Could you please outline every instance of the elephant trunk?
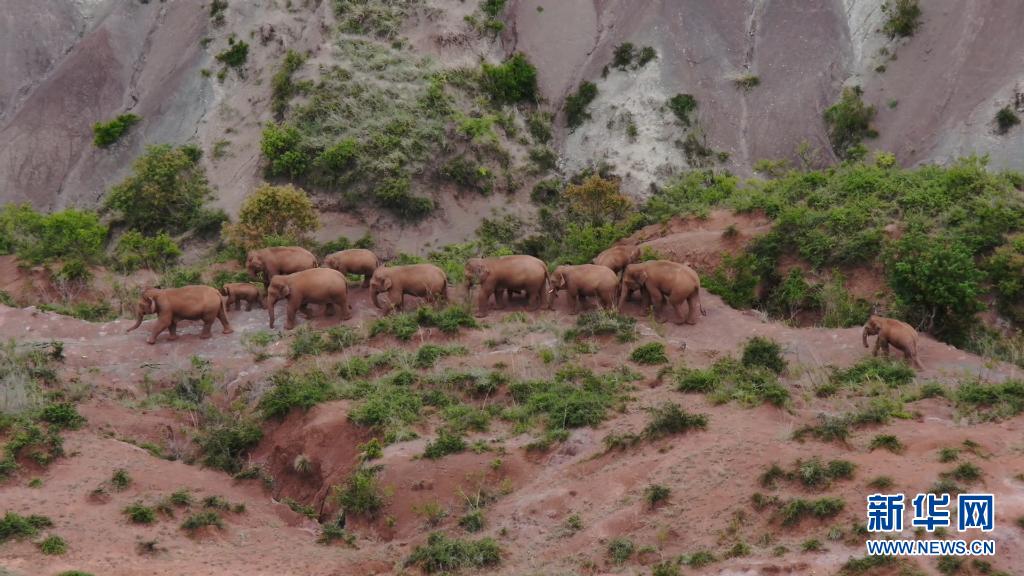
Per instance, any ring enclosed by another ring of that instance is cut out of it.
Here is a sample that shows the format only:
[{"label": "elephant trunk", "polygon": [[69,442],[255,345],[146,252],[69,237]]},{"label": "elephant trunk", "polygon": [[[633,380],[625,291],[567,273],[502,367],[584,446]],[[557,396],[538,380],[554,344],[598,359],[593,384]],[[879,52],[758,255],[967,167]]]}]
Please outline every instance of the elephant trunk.
[{"label": "elephant trunk", "polygon": [[143,322],[144,314],[141,310],[137,314],[137,318],[135,324],[126,330],[126,333],[130,332],[138,328],[141,324]]},{"label": "elephant trunk", "polygon": [[269,326],[271,329],[274,327],[275,317],[275,309],[276,301],[272,297],[268,295],[266,300],[269,317]]},{"label": "elephant trunk", "polygon": [[869,346],[868,341],[868,328],[865,326],[863,330],[862,335],[863,346],[866,348],[870,347]]},{"label": "elephant trunk", "polygon": [[618,309],[621,310],[625,303],[628,297],[629,293],[629,289],[624,281],[619,284],[619,288]]},{"label": "elephant trunk", "polygon": [[380,309],[381,307],[378,297],[379,292],[371,288],[370,293],[372,303],[375,308]]}]

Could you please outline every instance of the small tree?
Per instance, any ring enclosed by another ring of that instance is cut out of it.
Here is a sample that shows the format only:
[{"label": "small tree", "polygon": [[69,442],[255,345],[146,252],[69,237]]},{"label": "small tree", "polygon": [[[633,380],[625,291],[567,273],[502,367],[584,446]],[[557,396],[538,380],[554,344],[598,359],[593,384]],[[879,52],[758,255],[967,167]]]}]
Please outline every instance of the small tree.
[{"label": "small tree", "polygon": [[132,174],[112,189],[106,200],[106,207],[118,213],[121,219],[128,227],[149,235],[154,235],[160,232],[179,233],[189,228],[205,203],[212,195],[205,173],[191,149],[184,147],[175,148],[169,145],[150,146],[144,155],[135,162]]},{"label": "small tree", "polygon": [[598,225],[619,220],[625,216],[625,212],[633,206],[627,197],[621,194],[618,181],[606,179],[596,175],[589,177],[582,183],[568,186],[564,194],[571,218],[575,220],[581,220],[588,224]]},{"label": "small tree", "polygon": [[225,235],[231,243],[244,248],[260,247],[267,236],[285,237],[297,240],[319,226],[318,214],[306,192],[292,185],[276,186],[264,184],[246,198],[239,213],[237,224],[225,226]]},{"label": "small tree", "polygon": [[851,157],[851,151],[855,150],[864,138],[875,138],[878,134],[871,126],[871,121],[875,118],[876,110],[874,106],[865,105],[862,99],[863,90],[858,86],[844,89],[840,101],[824,111],[824,118],[827,128],[828,135],[835,153],[839,157],[845,159]]}]

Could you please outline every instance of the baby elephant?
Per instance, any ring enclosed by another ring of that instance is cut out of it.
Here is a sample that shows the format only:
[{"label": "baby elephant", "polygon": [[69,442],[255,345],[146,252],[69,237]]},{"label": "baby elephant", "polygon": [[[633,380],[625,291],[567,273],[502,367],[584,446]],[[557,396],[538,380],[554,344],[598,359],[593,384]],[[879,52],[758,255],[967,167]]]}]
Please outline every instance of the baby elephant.
[{"label": "baby elephant", "polygon": [[225,308],[221,295],[215,288],[199,285],[192,285],[179,288],[164,289],[150,288],[143,292],[137,306],[137,322],[125,332],[130,332],[140,326],[145,315],[154,313],[158,315],[147,343],[154,344],[159,334],[165,329],[169,331],[169,340],[177,340],[176,328],[178,320],[202,320],[204,325],[200,338],[210,338],[212,325],[215,319],[219,319],[223,327],[223,334],[229,334],[233,332],[228,322]]},{"label": "baby elephant", "polygon": [[873,356],[877,356],[880,347],[885,357],[889,358],[889,349],[891,345],[902,351],[906,360],[917,369],[924,369],[918,358],[918,333],[912,326],[899,320],[872,315],[864,326],[862,335],[863,345],[868,348],[868,335],[878,335],[873,350]]},{"label": "baby elephant", "polygon": [[363,287],[368,287],[372,276],[380,264],[379,259],[372,251],[364,249],[348,249],[336,252],[325,257],[323,261],[323,267],[335,269],[344,274],[354,274],[363,276]]},{"label": "baby elephant", "polygon": [[236,310],[240,310],[242,302],[246,303],[246,311],[252,310],[253,306],[262,308],[263,304],[260,289],[256,284],[250,283],[226,283],[222,288],[220,293],[226,296],[225,307],[229,310],[233,304]]},{"label": "baby elephant", "polygon": [[287,299],[287,307],[285,329],[290,331],[295,325],[296,312],[301,308],[308,318],[310,315],[306,307],[309,303],[325,305],[325,315],[332,315],[334,306],[340,310],[341,320],[349,320],[352,315],[347,299],[347,281],[342,273],[329,268],[312,268],[290,274],[274,276],[267,291],[267,308],[269,315],[269,326],[273,329],[275,320],[275,304],[282,299]]},{"label": "baby elephant", "polygon": [[596,296],[600,301],[603,308],[610,310],[615,308],[615,295],[618,285],[618,278],[613,270],[603,265],[585,264],[581,265],[564,265],[557,267],[550,277],[550,291],[551,297],[549,309],[553,309],[555,299],[559,290],[565,290],[569,297],[571,314],[578,314],[580,303],[585,303],[587,296]]}]

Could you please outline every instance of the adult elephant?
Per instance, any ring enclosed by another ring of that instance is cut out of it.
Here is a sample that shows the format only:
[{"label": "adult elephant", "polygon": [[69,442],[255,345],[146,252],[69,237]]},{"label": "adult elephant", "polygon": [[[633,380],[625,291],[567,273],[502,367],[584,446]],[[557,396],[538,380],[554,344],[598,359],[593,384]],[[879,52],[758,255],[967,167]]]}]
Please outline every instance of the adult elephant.
[{"label": "adult elephant", "polygon": [[577,314],[581,303],[585,303],[587,297],[596,296],[604,309],[614,309],[616,304],[615,294],[618,287],[618,278],[613,270],[603,265],[584,264],[582,265],[566,265],[558,266],[550,276],[551,308],[559,291],[565,290],[569,297],[571,315]]},{"label": "adult elephant", "polygon": [[131,332],[140,326],[146,314],[158,314],[158,316],[147,342],[154,345],[157,338],[165,328],[169,333],[169,340],[177,340],[176,328],[178,320],[201,320],[204,326],[199,338],[207,339],[211,337],[211,328],[215,319],[219,319],[225,335],[233,332],[228,321],[224,304],[220,293],[214,287],[199,285],[184,286],[186,287],[164,289],[150,288],[143,291],[137,305],[137,319],[135,324],[125,332]]},{"label": "adult elephant", "polygon": [[862,340],[865,348],[869,347],[868,342],[868,335],[877,335],[873,351],[873,356],[877,356],[880,348],[884,355],[888,359],[890,345],[902,351],[907,362],[919,369],[924,369],[918,358],[918,333],[912,326],[900,320],[872,315],[864,326],[862,334]]},{"label": "adult elephant", "polygon": [[548,276],[547,265],[539,259],[529,255],[512,255],[503,257],[483,258],[470,258],[464,266],[467,288],[479,283],[476,316],[487,316],[489,299],[493,294],[497,308],[504,308],[503,298],[507,292],[522,290],[526,292],[531,310],[537,310],[543,302]]},{"label": "adult elephant", "polygon": [[[665,260],[656,260],[627,265],[623,272],[619,304],[620,310],[631,290],[641,290],[643,297],[643,306],[645,310],[653,301],[657,318],[661,314],[665,300],[676,310],[678,316],[677,323],[696,324],[697,316],[705,313],[700,300],[700,280],[698,274],[687,265]],[[685,301],[688,305],[687,313],[684,317],[682,306]]]},{"label": "adult elephant", "polygon": [[628,265],[639,261],[641,253],[639,246],[631,245],[618,245],[607,249],[602,252],[592,260],[593,264],[606,267],[612,270],[618,275]]},{"label": "adult elephant", "polygon": [[378,268],[373,274],[369,284],[371,300],[376,308],[384,308],[379,297],[380,293],[385,293],[387,300],[387,312],[397,309],[402,311],[404,304],[404,297],[408,295],[423,298],[432,302],[446,301],[448,297],[447,290],[447,278],[443,270],[433,264],[413,264],[407,265]]},{"label": "adult elephant", "polygon": [[333,269],[345,274],[363,275],[363,287],[368,287],[372,276],[380,264],[379,258],[371,251],[366,249],[348,249],[332,253],[324,258],[322,266]]},{"label": "adult elephant", "polygon": [[309,304],[325,304],[325,315],[332,316],[334,307],[339,308],[342,320],[348,320],[352,316],[347,297],[347,282],[343,274],[330,268],[313,268],[289,274],[274,276],[267,290],[267,305],[270,329],[274,327],[275,319],[275,305],[279,300],[287,298],[285,330],[291,330],[295,325],[296,312],[301,308],[308,318],[311,315],[306,307]]},{"label": "adult elephant", "polygon": [[278,275],[285,275],[317,267],[317,259],[312,253],[303,248],[295,246],[287,247],[273,247],[250,251],[247,256],[246,267],[249,274],[255,278],[262,278],[265,288],[269,288],[272,278]]}]

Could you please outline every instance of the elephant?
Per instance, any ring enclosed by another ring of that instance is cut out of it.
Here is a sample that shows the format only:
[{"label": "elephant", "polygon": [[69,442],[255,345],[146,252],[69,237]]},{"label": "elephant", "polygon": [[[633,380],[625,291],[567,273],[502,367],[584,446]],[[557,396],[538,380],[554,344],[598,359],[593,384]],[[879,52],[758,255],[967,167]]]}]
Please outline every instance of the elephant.
[{"label": "elephant", "polygon": [[332,253],[323,259],[323,266],[337,270],[344,274],[355,274],[363,276],[363,288],[368,287],[372,276],[381,263],[378,258],[371,250],[361,249],[348,249]]},{"label": "elephant", "polygon": [[223,286],[220,293],[226,297],[225,306],[229,310],[233,304],[236,310],[240,310],[243,300],[246,304],[246,311],[252,310],[253,306],[263,308],[263,302],[260,289],[258,285],[253,283],[243,282],[245,283],[228,283]]},{"label": "elephant", "polygon": [[639,246],[619,245],[607,249],[602,252],[592,260],[593,264],[609,268],[619,275],[627,265],[638,262],[640,258],[641,251]]},{"label": "elephant", "polygon": [[156,288],[149,288],[143,291],[137,306],[137,322],[125,332],[131,332],[140,326],[145,315],[154,313],[158,316],[147,342],[152,345],[163,330],[169,330],[169,340],[177,340],[176,328],[178,320],[202,320],[204,325],[200,337],[204,339],[210,338],[212,325],[215,319],[219,319],[225,335],[233,332],[227,318],[225,306],[220,293],[213,287],[201,285],[184,286],[186,287],[164,289]]},{"label": "elephant", "polygon": [[863,328],[862,337],[863,344],[865,348],[869,347],[868,342],[868,335],[877,335],[873,351],[873,356],[877,356],[880,348],[884,355],[888,359],[890,344],[902,352],[907,362],[918,369],[923,369],[918,356],[918,333],[912,326],[899,320],[878,316],[872,314]]},{"label": "elephant", "polygon": [[615,272],[603,265],[585,264],[558,266],[550,276],[550,281],[551,309],[559,290],[566,290],[568,294],[571,308],[571,314],[577,314],[581,303],[589,296],[597,296],[605,309],[614,309],[616,305],[616,292],[619,282]]},{"label": "elephant", "polygon": [[[664,299],[676,310],[678,317],[677,323],[696,324],[697,316],[706,314],[700,302],[700,280],[698,274],[687,265],[665,260],[656,260],[646,262],[630,264],[624,269],[619,295],[619,308],[623,305],[631,290],[641,290],[643,297],[643,307],[645,311],[653,301],[656,317],[661,315]],[[681,306],[685,300],[688,304],[688,314],[684,317]]]},{"label": "elephant", "polygon": [[301,247],[292,246],[288,247],[272,247],[248,252],[246,267],[249,274],[255,278],[259,278],[262,272],[264,288],[269,288],[272,278],[277,275],[285,275],[317,267],[317,259],[312,253]]},{"label": "elephant", "polygon": [[537,310],[541,305],[545,296],[545,289],[548,283],[548,272],[547,265],[539,259],[529,255],[513,255],[493,258],[470,258],[464,266],[467,288],[479,283],[480,289],[478,296],[476,316],[482,317],[487,315],[489,298],[494,295],[497,308],[504,308],[504,297],[508,291],[524,290],[528,297],[531,310]]},{"label": "elephant", "polygon": [[279,300],[287,298],[287,315],[285,325],[287,331],[295,326],[296,313],[300,308],[308,318],[312,315],[307,308],[308,304],[325,304],[325,315],[329,316],[333,314],[333,306],[340,310],[342,320],[349,320],[352,316],[347,294],[347,282],[343,274],[330,268],[312,268],[289,274],[274,276],[267,291],[267,308],[269,316],[269,326],[273,329],[275,320],[275,305]]},{"label": "elephant", "polygon": [[405,294],[427,299],[432,302],[442,302],[448,300],[447,277],[443,270],[433,264],[413,264],[398,266],[377,268],[372,277],[369,284],[371,300],[376,308],[384,308],[379,299],[379,294],[386,293],[387,301],[387,312],[403,309]]}]

